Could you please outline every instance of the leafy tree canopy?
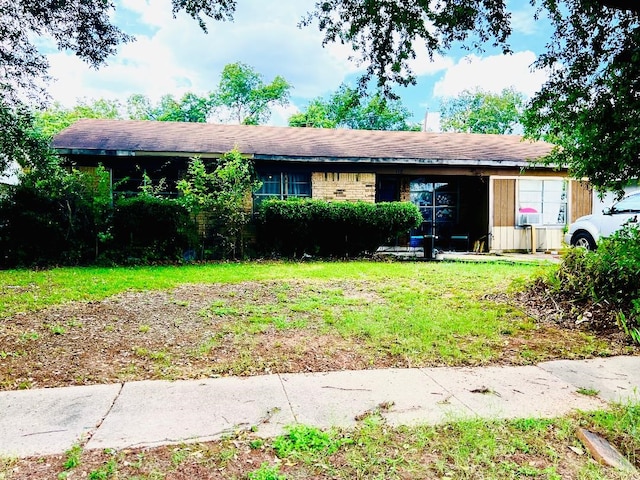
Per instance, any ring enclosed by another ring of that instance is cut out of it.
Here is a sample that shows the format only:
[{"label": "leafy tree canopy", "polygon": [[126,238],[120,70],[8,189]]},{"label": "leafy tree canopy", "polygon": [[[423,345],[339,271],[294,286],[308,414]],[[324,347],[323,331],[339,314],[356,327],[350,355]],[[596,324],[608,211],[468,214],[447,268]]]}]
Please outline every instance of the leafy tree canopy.
[{"label": "leafy tree canopy", "polygon": [[511,88],[504,90],[499,94],[482,91],[481,89],[463,91],[459,96],[443,100],[440,107],[440,126],[443,131],[489,134],[511,134],[519,123],[524,104],[524,95]]},{"label": "leafy tree canopy", "polygon": [[317,97],[310,103],[305,111],[292,115],[289,119],[289,125],[299,127],[334,128],[346,128],[368,130],[412,130],[421,128],[407,122],[412,113],[397,99],[388,99],[380,91],[373,94],[363,93],[357,89],[351,88],[343,84],[326,100]]},{"label": "leafy tree canopy", "polygon": [[212,106],[209,98],[205,96],[199,96],[194,93],[188,92],[178,99],[169,94],[163,96],[160,100],[157,105],[153,105],[150,99],[146,96],[142,94],[135,94],[130,96],[127,101],[126,108],[129,119],[136,120],[172,121],[187,122],[197,122],[202,123],[206,122],[211,112]]},{"label": "leafy tree canopy", "polygon": [[285,79],[277,75],[271,83],[265,84],[262,76],[251,67],[240,62],[236,62],[225,66],[222,72],[217,91],[211,93],[211,102],[215,108],[225,110],[228,115],[227,120],[236,121],[241,124],[254,125],[266,122],[271,115],[270,105],[286,105],[289,101],[291,87]]},{"label": "leafy tree canopy", "polygon": [[188,122],[205,122],[219,109],[225,109],[227,113],[232,112],[231,118],[246,124],[257,124],[266,121],[270,114],[269,105],[276,103],[287,103],[290,87],[281,77],[277,77],[271,84],[265,86],[260,77],[251,67],[238,63],[226,65],[218,91],[201,96],[191,92],[186,93],[180,99],[166,93],[155,105],[150,98],[142,93],[129,96],[124,106],[117,101],[102,99],[80,102],[72,108],[66,108],[57,102],[45,109],[41,109],[35,112],[35,129],[46,137],[50,138],[80,118],[98,118]]},{"label": "leafy tree canopy", "polygon": [[34,115],[34,125],[35,129],[46,137],[51,138],[59,132],[81,118],[99,118],[118,119],[122,118],[120,111],[121,107],[118,101],[102,99],[90,101],[84,100],[80,102],[75,106],[71,108],[65,108],[58,101],[46,109],[36,111]]},{"label": "leafy tree canopy", "polygon": [[569,12],[561,16],[558,12],[554,18],[556,32],[546,53],[540,56],[536,66],[553,69],[551,78],[533,98],[523,120],[527,134],[534,138],[545,138],[558,146],[548,162],[567,165],[576,178],[586,177],[600,190],[611,189],[620,193],[629,180],[640,177],[640,45],[640,2],[606,2],[585,0],[581,2],[569,2]]},{"label": "leafy tree canopy", "polygon": [[10,160],[14,160],[24,168],[29,168],[41,162],[46,162],[50,154],[47,138],[34,129],[34,118],[32,113],[24,104],[12,107],[0,101],[0,172],[4,171],[10,163]]}]

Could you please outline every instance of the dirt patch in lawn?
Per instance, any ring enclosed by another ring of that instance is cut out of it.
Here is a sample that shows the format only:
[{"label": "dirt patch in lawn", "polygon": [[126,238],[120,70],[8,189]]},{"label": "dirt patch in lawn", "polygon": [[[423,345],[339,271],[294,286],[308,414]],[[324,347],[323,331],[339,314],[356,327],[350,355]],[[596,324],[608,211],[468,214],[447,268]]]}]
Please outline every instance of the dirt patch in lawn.
[{"label": "dirt patch in lawn", "polygon": [[[314,372],[394,367],[410,367],[470,364],[468,359],[443,360],[437,356],[411,357],[363,334],[342,333],[332,324],[352,313],[383,306],[386,301],[373,283],[364,281],[320,282],[293,281],[289,282],[246,282],[238,284],[185,285],[170,291],[127,292],[101,301],[73,302],[36,312],[22,313],[4,319],[0,325],[0,390],[109,383],[149,379],[190,379],[229,375],[256,375],[274,373]],[[586,342],[583,331],[541,320],[538,324],[526,330],[504,333],[492,347],[495,351],[490,363],[523,364],[554,358],[564,358],[593,354],[593,349],[580,350],[575,347]],[[632,349],[619,332],[606,332],[607,354],[631,353]],[[512,302],[516,300],[505,297],[495,301]],[[522,314],[513,320],[522,322]]]}]

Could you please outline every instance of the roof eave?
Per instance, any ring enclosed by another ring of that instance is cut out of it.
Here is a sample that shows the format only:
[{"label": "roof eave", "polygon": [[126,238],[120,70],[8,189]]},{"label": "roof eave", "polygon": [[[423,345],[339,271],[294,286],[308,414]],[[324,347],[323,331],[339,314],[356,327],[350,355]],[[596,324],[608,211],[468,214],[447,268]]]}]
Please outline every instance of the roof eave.
[{"label": "roof eave", "polygon": [[398,158],[386,157],[382,158],[364,157],[305,157],[273,155],[256,155],[253,157],[257,160],[287,161],[309,163],[354,163],[377,164],[385,163],[390,164],[413,165],[453,166],[474,167],[490,167],[494,166],[515,167],[522,168],[532,166],[531,162],[524,160],[510,160],[497,159],[485,160],[463,159],[411,158]]},{"label": "roof eave", "polygon": [[[151,156],[158,157],[181,157],[190,158],[194,157],[211,158],[218,158],[222,156],[222,153],[194,152],[159,151],[121,150],[97,149],[65,148],[54,147],[54,150],[61,155],[76,155],[97,156],[138,157],[147,157]],[[251,157],[251,155],[244,155],[247,157]]]}]

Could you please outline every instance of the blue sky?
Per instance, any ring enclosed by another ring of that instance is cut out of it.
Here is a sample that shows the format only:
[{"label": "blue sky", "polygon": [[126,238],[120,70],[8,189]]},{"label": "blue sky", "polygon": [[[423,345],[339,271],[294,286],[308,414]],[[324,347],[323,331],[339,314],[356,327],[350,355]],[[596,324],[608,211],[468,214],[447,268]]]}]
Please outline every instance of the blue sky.
[{"label": "blue sky", "polygon": [[[203,94],[216,88],[221,70],[226,64],[240,61],[249,65],[262,74],[267,82],[277,75],[283,76],[293,87],[291,106],[274,109],[270,124],[285,125],[288,117],[306,106],[312,98],[329,95],[343,82],[353,84],[363,69],[348,59],[349,47],[341,45],[322,46],[322,36],[314,26],[299,29],[297,25],[302,16],[313,7],[315,0],[239,0],[234,22],[208,22],[209,34],[202,33],[195,21],[184,15],[172,18],[170,0],[116,0],[117,9],[113,20],[125,31],[136,36],[136,41],[120,47],[118,53],[98,70],[92,69],[68,52],[51,52],[49,59],[54,80],[49,89],[54,99],[67,106],[72,106],[80,99],[88,100],[100,98],[124,100],[133,93],[143,93],[155,100],[168,93],[178,97],[188,91]],[[476,87],[495,92],[511,86],[530,97],[546,79],[544,72],[532,72],[530,66],[550,38],[549,26],[533,19],[534,11],[527,0],[512,0],[508,3],[513,15],[514,34],[510,40],[514,54],[506,56],[491,49],[481,54],[455,49],[430,62],[425,52],[421,52],[413,65],[414,72],[418,74],[417,86],[396,89],[404,104],[414,115],[414,122],[421,122],[429,110],[429,129],[436,129],[440,99]]]}]

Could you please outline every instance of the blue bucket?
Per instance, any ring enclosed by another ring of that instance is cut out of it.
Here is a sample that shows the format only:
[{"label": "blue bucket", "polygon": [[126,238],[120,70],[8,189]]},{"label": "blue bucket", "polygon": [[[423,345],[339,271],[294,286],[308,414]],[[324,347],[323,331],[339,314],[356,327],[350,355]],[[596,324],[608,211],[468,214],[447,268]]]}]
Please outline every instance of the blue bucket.
[{"label": "blue bucket", "polygon": [[411,236],[410,239],[410,247],[414,248],[418,247],[422,247],[424,241],[423,236]]}]

